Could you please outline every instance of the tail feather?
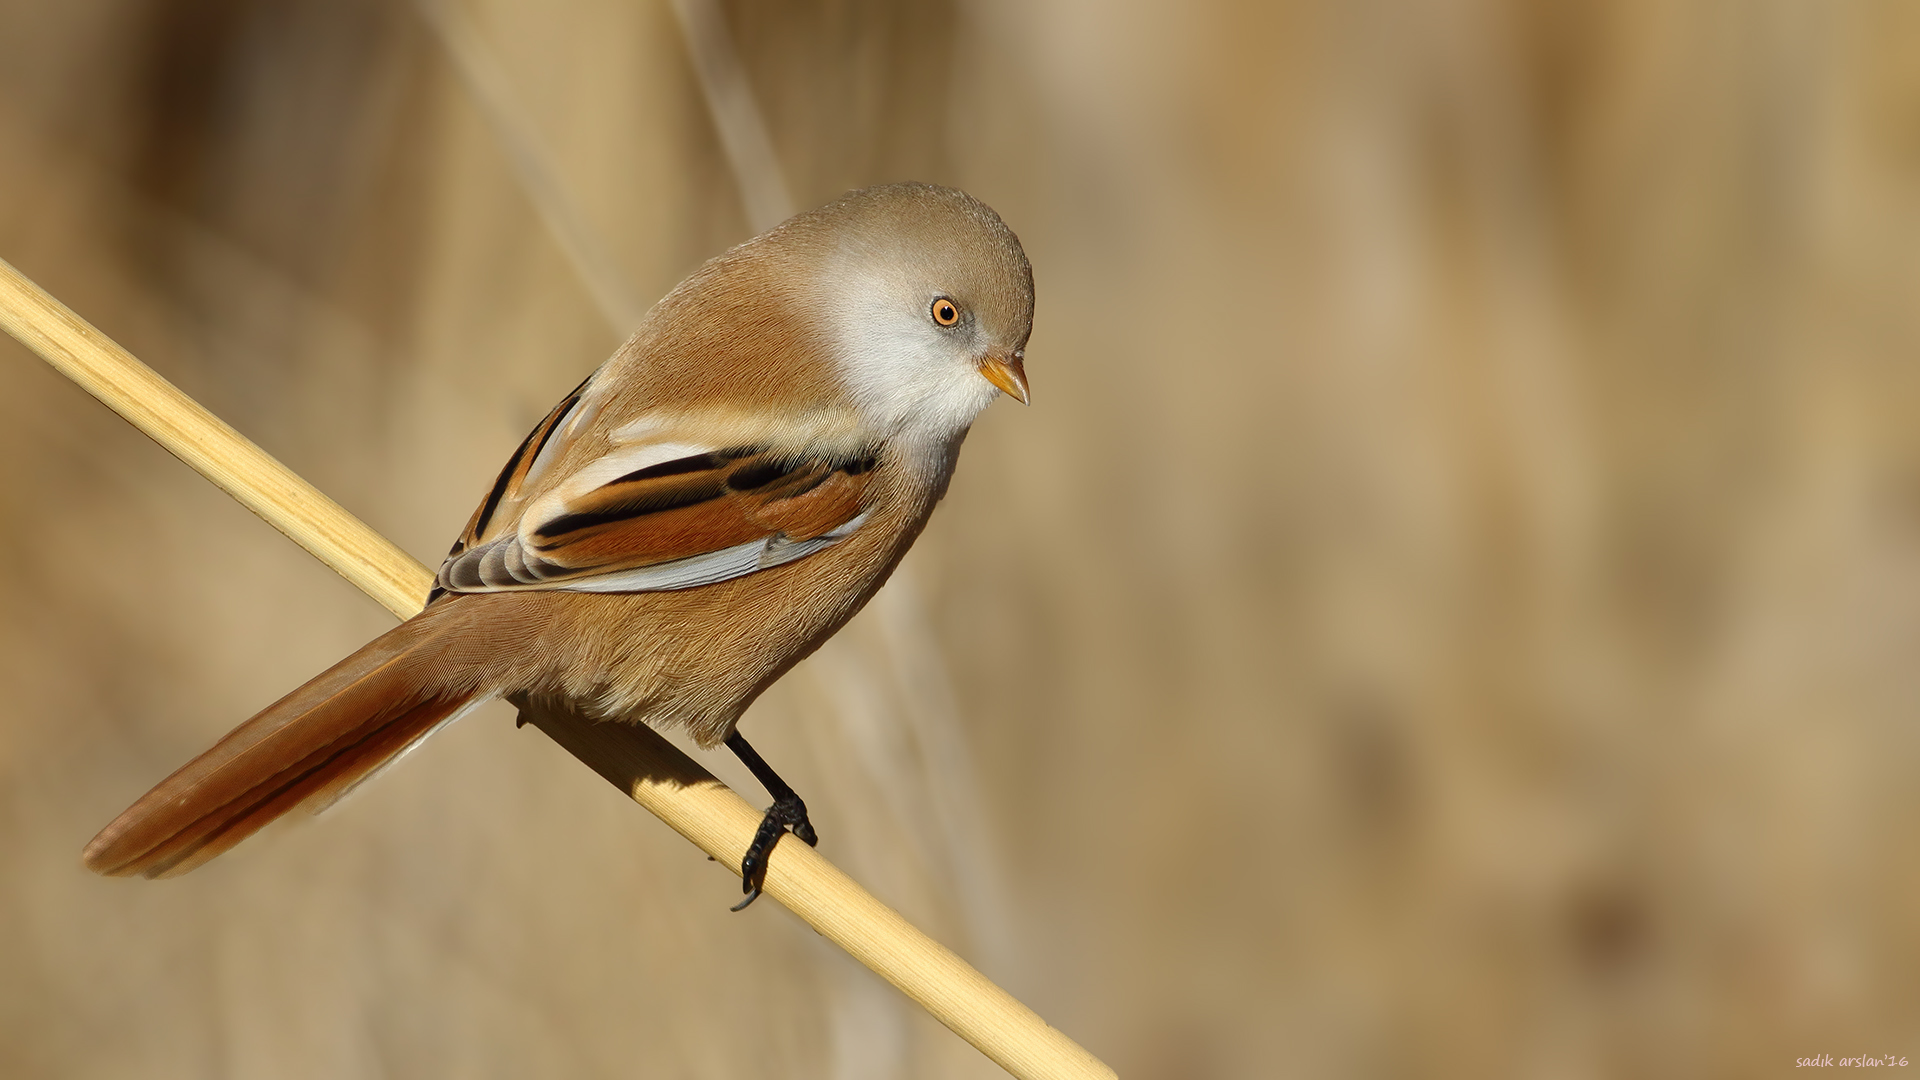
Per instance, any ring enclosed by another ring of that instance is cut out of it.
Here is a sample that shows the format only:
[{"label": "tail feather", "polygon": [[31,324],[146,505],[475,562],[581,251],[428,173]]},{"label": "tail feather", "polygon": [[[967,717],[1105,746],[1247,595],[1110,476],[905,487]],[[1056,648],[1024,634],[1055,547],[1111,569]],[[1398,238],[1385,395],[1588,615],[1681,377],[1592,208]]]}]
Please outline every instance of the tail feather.
[{"label": "tail feather", "polygon": [[410,622],[382,636],[239,726],[217,744],[166,779],[107,826],[86,848],[82,858],[89,868],[106,875],[172,876],[186,872],[227,850],[298,804],[329,804],[475,702],[475,691],[446,691],[428,679],[435,642]]}]

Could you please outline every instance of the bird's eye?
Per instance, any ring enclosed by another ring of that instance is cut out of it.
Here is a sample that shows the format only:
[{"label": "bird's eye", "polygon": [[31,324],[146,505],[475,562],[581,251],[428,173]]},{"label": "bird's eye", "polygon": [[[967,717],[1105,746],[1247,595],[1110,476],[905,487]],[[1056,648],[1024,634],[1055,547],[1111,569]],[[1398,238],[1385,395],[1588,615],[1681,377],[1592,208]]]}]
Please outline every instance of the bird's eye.
[{"label": "bird's eye", "polygon": [[957,306],[950,298],[941,297],[934,300],[931,306],[930,313],[933,320],[942,327],[950,327],[956,325],[960,318],[960,312]]}]

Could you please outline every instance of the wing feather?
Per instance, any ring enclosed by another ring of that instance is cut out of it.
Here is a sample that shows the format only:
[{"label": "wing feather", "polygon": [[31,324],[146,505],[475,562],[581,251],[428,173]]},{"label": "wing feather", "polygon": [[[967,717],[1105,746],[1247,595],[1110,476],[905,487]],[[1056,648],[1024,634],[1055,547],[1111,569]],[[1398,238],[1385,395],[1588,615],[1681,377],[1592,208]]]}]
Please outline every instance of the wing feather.
[{"label": "wing feather", "polygon": [[[646,425],[660,433],[652,443],[623,444],[551,481],[540,475],[557,453],[554,433],[561,430],[587,387],[584,383],[537,426],[511,460],[438,574],[436,594],[545,588],[581,591],[651,591],[704,585],[801,558],[843,539],[859,526],[873,453],[792,454],[754,445],[706,447],[687,441],[681,428],[669,439],[666,425]],[[500,509],[507,505],[518,511],[511,522]],[[579,437],[567,429],[563,441]]]},{"label": "wing feather", "polygon": [[449,553],[449,559],[479,544],[497,530],[490,529],[501,506],[516,500],[537,472],[543,472],[560,443],[554,442],[553,437],[569,414],[574,410],[592,380],[591,374],[547,414],[519,446],[507,462]]}]

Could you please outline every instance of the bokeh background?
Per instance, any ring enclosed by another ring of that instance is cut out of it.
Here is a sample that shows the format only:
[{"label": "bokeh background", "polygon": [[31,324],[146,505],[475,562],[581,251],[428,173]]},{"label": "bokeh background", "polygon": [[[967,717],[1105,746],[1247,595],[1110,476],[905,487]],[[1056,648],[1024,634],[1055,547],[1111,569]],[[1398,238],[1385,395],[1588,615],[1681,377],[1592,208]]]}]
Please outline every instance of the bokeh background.
[{"label": "bokeh background", "polygon": [[[744,728],[813,806],[827,854],[1129,1077],[1760,1077],[1811,1054],[1920,1056],[1920,9],[1907,2],[1132,0],[547,0],[8,0],[0,5],[0,255],[430,565],[522,435],[679,277],[777,215],[870,183],[918,177],[967,187],[1020,233],[1037,271],[1031,410],[1001,402],[976,425],[947,505],[873,609],[754,707]],[[24,1077],[992,1077],[995,1068],[769,902],[733,916],[734,880],[500,706],[467,719],[326,816],[288,821],[183,880],[100,880],[79,867],[80,846],[129,801],[236,723],[390,624],[379,609],[11,342],[0,338],[0,680],[0,1074]]]}]

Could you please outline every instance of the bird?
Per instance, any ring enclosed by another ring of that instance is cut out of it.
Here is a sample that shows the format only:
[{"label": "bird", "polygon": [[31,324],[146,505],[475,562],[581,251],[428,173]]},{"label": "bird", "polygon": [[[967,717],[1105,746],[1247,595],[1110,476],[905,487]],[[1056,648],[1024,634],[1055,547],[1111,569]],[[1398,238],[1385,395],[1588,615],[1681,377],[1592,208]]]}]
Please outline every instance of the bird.
[{"label": "bird", "polygon": [[957,189],[913,182],[853,190],[712,258],[665,295],[620,348],[544,417],[510,457],[439,568],[424,609],[261,711],[144,795],[86,845],[83,864],[102,875],[176,876],[205,863],[297,805],[318,812],[456,718],[492,699],[553,701],[596,720],[684,730],[701,747],[728,746],[773,798],[742,864],[743,908],[762,892],[769,852],[785,833],[818,844],[805,804],[738,732],[742,712],[768,687],[845,624],[886,581],[945,494],[970,424],[999,396],[1030,401],[1024,358],[1034,310],[1033,272],[1018,237],[988,205]]}]

